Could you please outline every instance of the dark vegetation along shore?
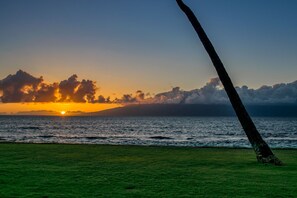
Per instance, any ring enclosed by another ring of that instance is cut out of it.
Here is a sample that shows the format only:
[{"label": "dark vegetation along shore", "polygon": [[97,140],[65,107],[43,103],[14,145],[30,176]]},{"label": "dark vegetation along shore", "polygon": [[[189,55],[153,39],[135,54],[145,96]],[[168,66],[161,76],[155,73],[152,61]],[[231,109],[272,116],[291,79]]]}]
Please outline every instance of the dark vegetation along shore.
[{"label": "dark vegetation along shore", "polygon": [[283,160],[284,166],[265,165],[257,162],[252,149],[204,148],[168,147],[122,146],[100,145],[70,145],[48,144],[18,144],[0,143],[0,197],[297,197],[297,150],[273,150]]}]

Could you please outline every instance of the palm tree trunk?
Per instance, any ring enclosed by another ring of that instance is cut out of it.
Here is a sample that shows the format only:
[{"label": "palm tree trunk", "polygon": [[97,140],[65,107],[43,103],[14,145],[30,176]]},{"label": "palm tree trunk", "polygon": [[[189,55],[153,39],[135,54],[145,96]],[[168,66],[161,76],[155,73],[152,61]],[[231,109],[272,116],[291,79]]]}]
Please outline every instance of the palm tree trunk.
[{"label": "palm tree trunk", "polygon": [[242,126],[256,154],[257,160],[264,163],[271,163],[277,165],[281,165],[282,163],[273,153],[267,144],[262,138],[245,108],[237,92],[234,87],[232,82],[213,46],[211,42],[208,38],[205,32],[194,14],[189,7],[184,4],[182,0],[176,0],[181,10],[185,13],[198,35],[206,50],[210,57],[213,64],[224,87],[226,91],[231,103]]}]

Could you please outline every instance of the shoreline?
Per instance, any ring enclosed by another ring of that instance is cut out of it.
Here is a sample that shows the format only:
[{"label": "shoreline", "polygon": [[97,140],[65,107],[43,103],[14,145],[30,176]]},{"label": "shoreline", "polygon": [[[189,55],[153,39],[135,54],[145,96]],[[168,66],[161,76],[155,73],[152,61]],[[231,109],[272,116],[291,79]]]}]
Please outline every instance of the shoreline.
[{"label": "shoreline", "polygon": [[[42,143],[22,142],[0,142],[0,145],[6,144],[27,145],[63,145],[68,146],[66,145],[73,146],[81,146],[79,145],[86,146],[105,146],[124,147],[142,147],[147,148],[145,147],[152,148],[179,148],[198,149],[228,149],[233,150],[231,149],[240,150],[253,150],[253,148],[252,147],[246,148],[248,147],[226,147],[222,146],[218,147],[212,146],[186,146],[160,145],[144,145],[124,144],[98,144],[80,143],[82,144],[76,143]],[[280,148],[282,147],[274,148],[273,147],[270,149],[275,150],[293,150],[297,151],[297,148]]]}]

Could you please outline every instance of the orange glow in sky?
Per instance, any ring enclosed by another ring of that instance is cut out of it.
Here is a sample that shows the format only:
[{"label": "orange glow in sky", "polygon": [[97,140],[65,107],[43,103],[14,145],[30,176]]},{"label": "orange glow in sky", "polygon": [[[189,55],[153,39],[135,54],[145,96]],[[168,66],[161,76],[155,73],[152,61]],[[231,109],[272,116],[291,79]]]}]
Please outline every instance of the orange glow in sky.
[{"label": "orange glow in sky", "polygon": [[93,112],[100,111],[117,107],[118,107],[122,106],[118,104],[106,104],[94,103],[96,104],[88,103],[0,103],[0,113],[5,113],[14,114],[18,112],[35,111],[41,111],[43,110],[48,111],[52,111],[57,112],[57,115],[62,114],[63,111],[66,116],[70,112],[80,111],[85,112]]}]

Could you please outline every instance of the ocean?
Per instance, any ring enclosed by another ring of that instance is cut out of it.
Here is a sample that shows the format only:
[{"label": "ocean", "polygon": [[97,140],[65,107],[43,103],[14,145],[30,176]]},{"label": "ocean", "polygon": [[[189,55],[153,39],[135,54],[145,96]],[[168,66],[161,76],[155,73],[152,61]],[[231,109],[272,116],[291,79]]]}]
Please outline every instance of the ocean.
[{"label": "ocean", "polygon": [[[247,148],[251,147],[245,134],[239,122],[236,117],[68,117],[32,116],[0,116],[0,142],[46,143],[85,144],[102,144],[125,145],[145,145],[180,146],[203,147],[207,146],[214,147],[240,147]],[[272,148],[297,148],[297,118],[257,117],[253,119],[258,129],[262,136]]]}]

